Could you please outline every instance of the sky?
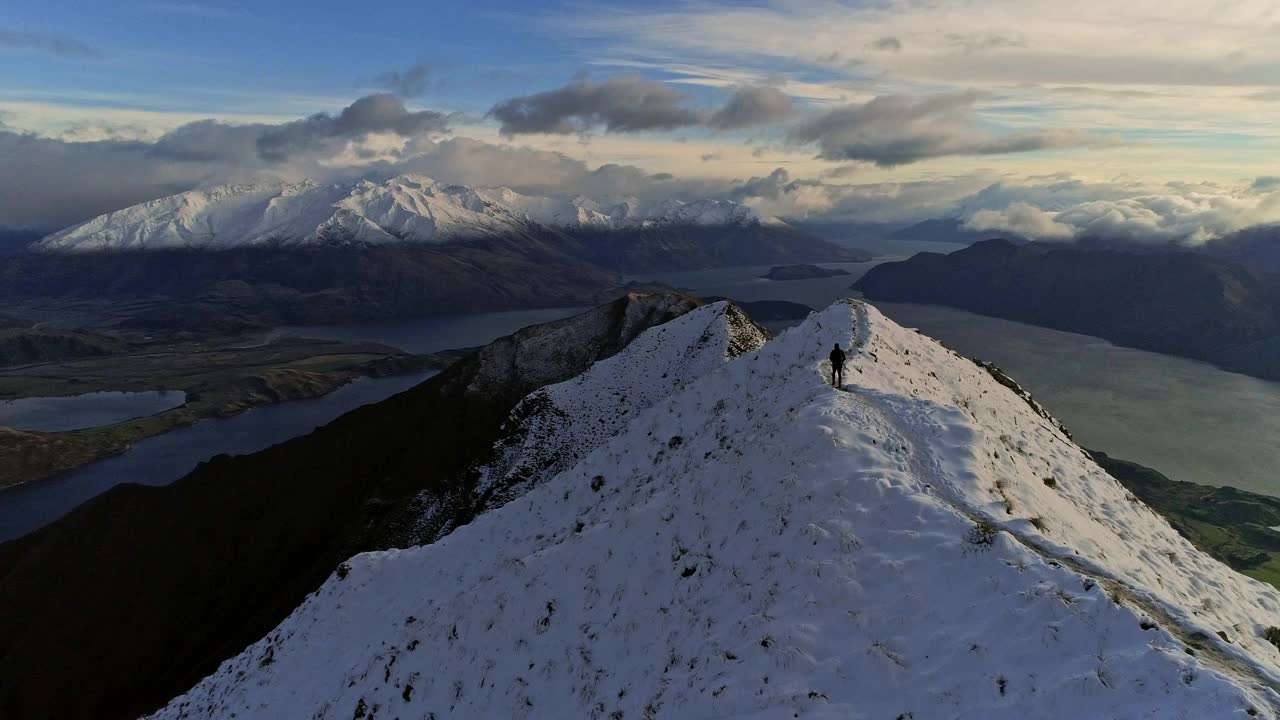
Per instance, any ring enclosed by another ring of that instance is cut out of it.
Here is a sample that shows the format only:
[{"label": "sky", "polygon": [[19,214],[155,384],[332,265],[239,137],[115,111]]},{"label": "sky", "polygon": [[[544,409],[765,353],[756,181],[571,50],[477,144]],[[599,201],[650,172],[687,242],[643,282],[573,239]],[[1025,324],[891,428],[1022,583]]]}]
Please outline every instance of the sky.
[{"label": "sky", "polygon": [[236,0],[122,0],[99,2],[10,0],[0,7],[0,226],[54,228],[154,197],[221,182],[423,172],[449,182],[513,186],[529,192],[729,197],[783,217],[893,223],[953,215],[974,226],[1060,239],[1096,233],[1201,243],[1248,225],[1280,221],[1280,42],[1280,0],[1076,0],[940,0],[681,2],[383,2],[366,6],[322,0],[249,3]]}]

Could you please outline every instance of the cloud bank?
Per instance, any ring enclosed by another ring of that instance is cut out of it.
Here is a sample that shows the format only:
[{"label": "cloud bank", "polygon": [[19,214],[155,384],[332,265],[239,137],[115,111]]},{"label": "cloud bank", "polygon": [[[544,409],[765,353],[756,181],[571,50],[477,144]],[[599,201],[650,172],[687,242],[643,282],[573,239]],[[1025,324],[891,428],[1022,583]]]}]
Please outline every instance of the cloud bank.
[{"label": "cloud bank", "polygon": [[282,161],[299,152],[314,151],[330,140],[337,138],[353,138],[372,133],[390,133],[404,137],[443,132],[449,129],[449,117],[444,113],[429,111],[409,112],[398,97],[388,94],[376,94],[360,98],[335,116],[324,113],[317,114],[308,118],[268,129],[256,141],[258,152],[263,158],[274,161]]},{"label": "cloud bank", "polygon": [[636,75],[612,76],[602,83],[596,83],[585,77],[578,78],[563,87],[530,95],[507,99],[497,104],[488,113],[501,123],[500,132],[507,136],[532,133],[568,134],[587,132],[601,125],[606,132],[634,132],[652,130],[667,130],[701,124],[703,117],[701,112],[686,105],[686,97],[670,85]]},{"label": "cloud bank", "polygon": [[1026,152],[1054,148],[1087,146],[1099,142],[1085,133],[1076,131],[1046,130],[996,136],[977,130],[974,104],[988,96],[975,90],[922,97],[895,95],[880,96],[861,104],[845,105],[811,115],[789,131],[787,139],[796,144],[816,143],[821,158],[834,161],[866,161],[881,167],[891,167],[939,157],[957,155],[989,155]]},{"label": "cloud bank", "polygon": [[706,124],[713,129],[728,130],[777,124],[789,120],[798,112],[789,96],[776,87],[768,86],[741,86],[736,89],[726,104],[707,118]]},{"label": "cloud bank", "polygon": [[[784,128],[791,147],[812,147],[832,165],[808,178],[781,167],[743,179],[724,177],[684,178],[615,162],[594,166],[563,153],[454,135],[449,113],[408,109],[400,97],[386,93],[363,96],[336,113],[321,113],[289,122],[236,124],[205,119],[176,127],[153,142],[103,137],[77,143],[0,128],[0,156],[6,160],[0,179],[0,226],[56,229],[139,202],[199,186],[261,178],[334,180],[420,172],[443,181],[482,186],[505,185],[527,193],[658,198],[722,197],[743,202],[769,215],[863,222],[906,222],[935,217],[960,217],[972,228],[1057,240],[1090,236],[1193,243],[1204,242],[1250,225],[1280,221],[1280,181],[1268,175],[1234,186],[1199,183],[1096,182],[1065,175],[1031,177],[978,171],[907,181],[861,181],[873,166],[888,167],[947,155],[988,154],[1092,143],[1092,138],[1038,131],[993,136],[975,123],[971,108],[985,96],[974,91],[919,97],[892,95],[805,113],[775,86],[733,85],[721,106],[712,110],[695,108],[673,86],[625,75],[597,83],[581,78],[562,88],[499,103],[494,112],[503,134],[580,132],[597,127],[623,133],[680,124],[718,133],[744,128]],[[694,162],[723,164],[720,154],[689,149]]]},{"label": "cloud bank", "polygon": [[693,107],[686,96],[670,84],[635,75],[618,75],[597,84],[585,76],[553,90],[508,99],[494,105],[488,115],[500,122],[500,132],[506,136],[525,134],[564,134],[587,133],[597,129],[612,133],[628,133],[698,127],[724,131],[780,124],[798,114],[790,96],[778,88],[766,85],[742,85],[735,87],[724,106],[714,110]]},{"label": "cloud bank", "polygon": [[979,210],[969,216],[966,226],[978,230],[1003,230],[1033,239],[1068,239],[1089,237],[1151,243],[1175,243],[1199,245],[1251,226],[1280,222],[1280,191],[1259,194],[1222,189],[1216,192],[1203,190],[1181,191],[1176,187],[1167,187],[1163,193],[1082,202],[1057,211],[1048,211],[1026,202],[1014,202],[1002,209]]}]

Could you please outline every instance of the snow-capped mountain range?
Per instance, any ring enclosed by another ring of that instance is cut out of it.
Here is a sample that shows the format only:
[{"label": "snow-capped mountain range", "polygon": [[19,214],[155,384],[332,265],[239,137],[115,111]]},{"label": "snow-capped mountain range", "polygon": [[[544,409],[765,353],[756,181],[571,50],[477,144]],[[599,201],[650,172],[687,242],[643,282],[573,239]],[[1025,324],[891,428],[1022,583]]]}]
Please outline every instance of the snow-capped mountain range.
[{"label": "snow-capped mountain range", "polygon": [[[532,422],[533,431],[503,448],[486,478],[517,478],[480,517],[427,546],[358,555],[345,563],[279,627],[156,714],[156,718],[869,718],[1276,718],[1280,712],[1280,652],[1262,634],[1280,623],[1280,592],[1235,572],[1199,551],[1101,469],[1050,416],[983,368],[858,302],[839,302],[763,346],[730,353],[727,338],[746,338],[723,303],[706,306],[645,332],[625,349],[572,380],[545,388],[536,404],[544,418],[563,411],[571,422]],[[826,384],[831,345],[846,347],[848,385],[839,391]]]},{"label": "snow-capped mountain range", "polygon": [[136,250],[174,248],[220,249],[273,243],[304,244],[331,242],[386,243],[408,241],[443,243],[461,239],[524,233],[551,228],[616,230],[669,225],[782,225],[779,219],[760,215],[747,206],[725,200],[707,199],[685,203],[674,198],[648,204],[630,196],[606,201],[582,197],[558,198],[524,195],[504,187],[479,188],[441,183],[420,175],[401,175],[382,181],[361,180],[348,183],[270,182],[219,186],[180,193],[106,214],[41,239],[34,249],[48,251]]}]

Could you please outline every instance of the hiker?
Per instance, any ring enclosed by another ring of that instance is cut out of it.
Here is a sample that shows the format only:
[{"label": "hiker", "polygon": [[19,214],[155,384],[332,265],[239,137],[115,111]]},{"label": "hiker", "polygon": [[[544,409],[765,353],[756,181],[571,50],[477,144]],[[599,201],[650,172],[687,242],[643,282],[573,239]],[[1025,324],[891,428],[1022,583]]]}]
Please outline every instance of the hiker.
[{"label": "hiker", "polygon": [[836,343],[831,352],[829,358],[831,363],[832,383],[833,387],[840,387],[843,383],[843,371],[846,360],[846,356],[838,343]]}]

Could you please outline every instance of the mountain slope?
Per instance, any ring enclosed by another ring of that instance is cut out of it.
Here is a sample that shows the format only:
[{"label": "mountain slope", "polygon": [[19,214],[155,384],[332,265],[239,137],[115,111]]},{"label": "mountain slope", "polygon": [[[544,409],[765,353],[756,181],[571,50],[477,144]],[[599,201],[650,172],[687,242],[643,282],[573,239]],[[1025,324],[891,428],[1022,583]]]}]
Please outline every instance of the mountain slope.
[{"label": "mountain slope", "polygon": [[192,248],[215,249],[267,244],[304,244],[338,241],[378,244],[406,240],[433,242],[516,233],[527,230],[527,224],[504,208],[488,202],[469,187],[442,184],[421,176],[402,175],[378,184],[364,179],[350,184],[321,184],[312,182],[223,185],[180,193],[109,213],[46,237],[37,244],[37,249],[58,252]]},{"label": "mountain slope", "polygon": [[557,235],[526,235],[494,237],[453,244],[393,243],[378,245],[334,244],[300,247],[239,247],[212,253],[186,249],[135,252],[26,253],[0,261],[0,298],[84,298],[97,301],[127,299],[169,300],[134,320],[143,327],[186,327],[195,322],[218,323],[305,324],[523,308],[594,305],[617,291],[622,281],[618,275],[577,258],[571,241]]},{"label": "mountain slope", "polygon": [[[480,504],[478,479],[514,405],[540,387],[568,379],[630,345],[647,330],[685,319],[701,303],[680,295],[633,295],[574,317],[530,327],[488,345],[415,388],[346,415],[312,433],[249,456],[217,458],[166,487],[118,486],[48,527],[0,548],[0,717],[127,718],[155,709],[277,624],[343,560],[357,552],[435,538],[419,520],[422,503],[435,507],[438,533],[469,521]],[[742,344],[762,341],[752,324],[721,332],[741,312],[722,302],[684,320],[694,340],[710,334],[702,346],[666,344],[667,367],[705,370]]]},{"label": "mountain slope", "polygon": [[871,300],[938,304],[1057,329],[1093,335],[1123,345],[1214,362],[1227,369],[1280,380],[1280,290],[1274,282],[1233,263],[1192,252],[1136,252],[1034,243],[1018,245],[1002,240],[987,240],[950,254],[920,253],[906,261],[877,265],[853,285]]},{"label": "mountain slope", "polygon": [[[858,304],[837,304],[773,341],[632,415],[624,428],[567,469],[429,546],[353,557],[281,625],[155,716],[160,718],[269,717],[929,718],[1276,717],[1280,653],[1260,637],[1262,627],[1280,622],[1280,593],[1236,574],[1199,552],[1101,470],[1052,421],[982,368]],[[834,342],[850,348],[849,392],[836,392],[824,383],[826,353]]]},{"label": "mountain slope", "polygon": [[1001,235],[999,232],[974,230],[966,227],[964,221],[958,218],[936,218],[922,221],[894,231],[888,234],[890,239],[969,244]]},{"label": "mountain slope", "polygon": [[1240,263],[1273,274],[1280,274],[1280,224],[1270,224],[1248,228],[1204,244],[1200,250],[1214,256]]},{"label": "mountain slope", "polygon": [[96,302],[144,299],[155,306],[133,312],[128,322],[137,327],[226,331],[265,325],[308,324],[539,307],[591,305],[618,296],[626,283],[620,273],[699,269],[736,265],[868,260],[869,254],[837,246],[735,202],[711,198],[692,201],[531,197],[503,188],[477,188],[439,183],[419,175],[403,175],[375,182],[226,185],[182,193],[106,214],[44,238],[29,251],[0,259],[0,299],[90,298]]},{"label": "mountain slope", "polygon": [[505,188],[478,189],[438,182],[424,176],[409,174],[378,181],[360,180],[349,183],[275,182],[218,186],[181,193],[109,213],[45,237],[35,246],[39,251],[66,252],[177,249],[219,249],[263,245],[307,245],[340,242],[379,244],[407,241],[439,243],[523,234],[552,228],[614,230],[676,226],[760,225],[786,227],[779,219],[762,216],[744,205],[724,200],[705,199],[687,203],[672,199],[646,204],[629,197],[610,203],[579,197],[565,199],[527,196]]}]

